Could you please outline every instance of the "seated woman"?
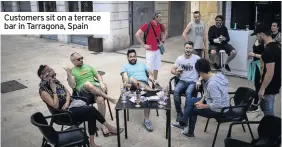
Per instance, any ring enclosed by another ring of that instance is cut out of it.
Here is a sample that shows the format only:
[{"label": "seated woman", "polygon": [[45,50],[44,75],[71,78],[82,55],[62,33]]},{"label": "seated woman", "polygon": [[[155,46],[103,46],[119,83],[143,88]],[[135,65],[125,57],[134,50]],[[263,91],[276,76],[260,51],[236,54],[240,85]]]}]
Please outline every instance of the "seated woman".
[{"label": "seated woman", "polygon": [[[97,120],[102,124],[107,127],[111,135],[116,135],[117,133],[117,129],[106,122],[104,117],[97,111],[95,107],[91,106],[87,106],[85,101],[79,100],[73,100],[70,98],[70,94],[68,90],[56,79],[56,74],[54,70],[48,66],[46,65],[40,65],[40,66],[38,70],[38,75],[41,79],[39,92],[40,94],[41,99],[50,106],[57,109],[62,109],[70,111],[72,115],[72,119],[75,121],[88,121],[88,130],[90,137],[90,143],[91,147],[99,147],[95,144],[94,139],[94,134],[96,131],[96,120]],[[118,132],[120,133],[124,130],[122,129]]]}]

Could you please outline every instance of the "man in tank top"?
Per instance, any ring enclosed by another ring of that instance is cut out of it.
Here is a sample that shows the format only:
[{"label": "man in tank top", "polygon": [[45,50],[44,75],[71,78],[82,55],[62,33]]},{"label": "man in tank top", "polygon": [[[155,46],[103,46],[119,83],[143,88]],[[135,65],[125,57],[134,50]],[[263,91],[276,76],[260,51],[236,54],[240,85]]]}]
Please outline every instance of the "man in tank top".
[{"label": "man in tank top", "polygon": [[192,41],[194,44],[194,53],[203,58],[204,58],[204,54],[202,53],[206,48],[206,43],[205,45],[206,40],[205,25],[203,21],[201,19],[201,15],[199,11],[195,11],[193,14],[194,21],[192,21],[188,24],[183,32],[182,36],[183,36],[186,42],[188,41]]}]

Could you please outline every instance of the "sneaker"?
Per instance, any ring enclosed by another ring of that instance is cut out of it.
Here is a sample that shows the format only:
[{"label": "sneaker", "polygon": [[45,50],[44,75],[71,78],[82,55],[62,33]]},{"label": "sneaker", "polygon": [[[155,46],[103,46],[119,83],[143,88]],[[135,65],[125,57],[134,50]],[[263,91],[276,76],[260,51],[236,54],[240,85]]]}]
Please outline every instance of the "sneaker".
[{"label": "sneaker", "polygon": [[216,69],[220,69],[220,67],[215,63],[213,63],[213,67]]},{"label": "sneaker", "polygon": [[153,131],[151,122],[148,120],[144,120],[144,123],[143,124],[145,128],[148,132],[152,132]]},{"label": "sneaker", "polygon": [[183,115],[180,113],[178,114],[177,115],[176,122],[182,121],[181,120]]},{"label": "sneaker", "polygon": [[178,128],[183,130],[185,126],[186,125],[181,124],[183,123],[176,122],[174,123],[172,123],[171,126],[177,128]]},{"label": "sneaker", "polygon": [[187,132],[181,131],[181,134],[185,137],[190,138],[194,138],[196,136],[194,134],[190,134]]},{"label": "sneaker", "polygon": [[230,72],[231,70],[228,64],[225,64],[225,69]]},{"label": "sneaker", "polygon": [[248,110],[248,112],[255,113],[253,112],[258,112],[259,110],[258,106],[252,105],[251,105]]}]

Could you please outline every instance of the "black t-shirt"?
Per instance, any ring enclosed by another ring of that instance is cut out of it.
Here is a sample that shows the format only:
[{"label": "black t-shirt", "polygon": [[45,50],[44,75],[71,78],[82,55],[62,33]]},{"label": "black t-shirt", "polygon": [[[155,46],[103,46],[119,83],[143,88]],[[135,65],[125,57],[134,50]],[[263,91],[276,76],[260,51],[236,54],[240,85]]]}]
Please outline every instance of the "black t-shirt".
[{"label": "black t-shirt", "polygon": [[[259,54],[262,55],[264,51],[264,46],[263,42],[260,42],[260,43],[257,47],[254,43],[253,47],[253,51],[255,54]],[[253,57],[253,61],[259,60],[259,58],[255,57]]]},{"label": "black t-shirt", "polygon": [[266,71],[266,64],[269,63],[275,63],[274,72],[273,78],[272,79],[268,86],[267,86],[265,90],[265,94],[278,94],[281,86],[281,47],[280,43],[274,42],[269,42],[265,47],[262,57],[262,59],[264,63],[263,73],[261,82],[263,82]]}]

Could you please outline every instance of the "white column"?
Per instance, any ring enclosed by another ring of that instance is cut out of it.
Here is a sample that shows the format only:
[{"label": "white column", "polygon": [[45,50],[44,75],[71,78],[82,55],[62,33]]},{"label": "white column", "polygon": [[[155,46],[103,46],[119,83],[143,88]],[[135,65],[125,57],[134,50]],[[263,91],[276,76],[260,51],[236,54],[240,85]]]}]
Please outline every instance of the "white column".
[{"label": "white column", "polygon": [[94,37],[102,37],[103,39],[103,51],[107,52],[111,52],[127,48],[130,46],[129,25],[129,2],[127,1],[93,1],[93,12],[111,12],[111,28],[110,35],[104,36],[98,36],[94,35]]},{"label": "white column", "polygon": [[[39,12],[39,5],[38,1],[30,1],[31,11],[32,12]],[[35,34],[37,35],[27,35],[30,36],[36,37],[40,38],[42,36],[39,34]]]},{"label": "white column", "polygon": [[225,25],[227,29],[230,29],[231,19],[231,11],[232,7],[231,9],[232,1],[226,1],[225,14]]},{"label": "white column", "polygon": [[[70,11],[67,9],[69,8],[68,6],[68,2],[66,1],[56,1],[56,6],[57,12],[66,12]],[[70,43],[70,35],[59,35],[58,33],[58,41],[64,43]]]}]

